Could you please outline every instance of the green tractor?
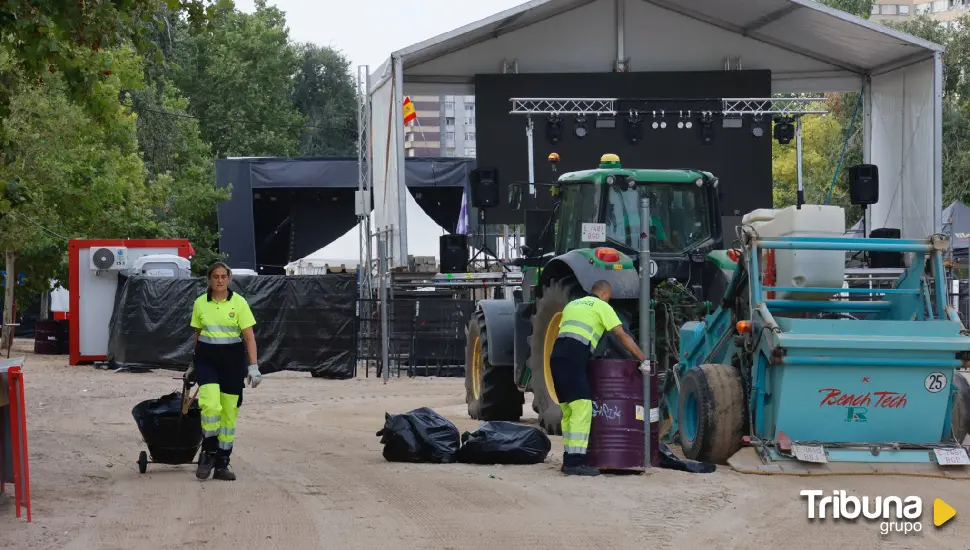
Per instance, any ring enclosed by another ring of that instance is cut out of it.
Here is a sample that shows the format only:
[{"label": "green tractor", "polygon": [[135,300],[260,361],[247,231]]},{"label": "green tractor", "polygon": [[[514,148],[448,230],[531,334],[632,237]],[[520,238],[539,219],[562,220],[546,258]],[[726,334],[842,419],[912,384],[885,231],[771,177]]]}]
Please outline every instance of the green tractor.
[{"label": "green tractor", "polygon": [[[484,421],[499,420],[517,421],[521,418],[525,391],[534,393],[533,406],[546,433],[560,435],[561,412],[548,361],[556,338],[562,310],[569,301],[587,294],[595,282],[604,278],[613,286],[613,305],[630,336],[638,338],[639,256],[641,232],[639,205],[641,197],[650,197],[650,265],[643,270],[652,278],[654,353],[661,377],[677,360],[679,326],[714,310],[710,302],[722,296],[735,265],[723,248],[717,177],[707,172],[689,169],[663,170],[622,168],[616,155],[606,154],[597,169],[564,173],[551,189],[558,201],[541,234],[554,233],[554,251],[545,254],[524,248],[525,257],[515,261],[523,270],[522,291],[515,291],[513,299],[479,301],[467,327],[466,356],[466,401],[471,418]],[[607,333],[594,353],[594,358],[630,357]]]}]

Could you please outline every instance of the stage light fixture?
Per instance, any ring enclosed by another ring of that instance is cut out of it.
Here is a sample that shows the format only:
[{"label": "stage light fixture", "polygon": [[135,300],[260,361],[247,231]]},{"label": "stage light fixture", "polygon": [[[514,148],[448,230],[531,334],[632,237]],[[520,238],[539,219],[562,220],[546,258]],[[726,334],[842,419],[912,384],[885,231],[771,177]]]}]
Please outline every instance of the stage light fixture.
[{"label": "stage light fixture", "polygon": [[779,144],[789,144],[795,136],[794,120],[790,117],[779,117],[774,119],[774,128],[773,135]]},{"label": "stage light fixture", "polygon": [[553,114],[548,118],[546,133],[547,138],[553,145],[558,144],[562,136],[562,119],[558,114]]},{"label": "stage light fixture", "polygon": [[751,128],[752,135],[757,138],[759,138],[763,136],[765,132],[765,128],[763,124],[761,116],[755,116],[752,121]]},{"label": "stage light fixture", "polygon": [[642,138],[642,118],[639,111],[632,109],[628,112],[626,129],[627,131],[627,138],[630,143],[636,145]]},{"label": "stage light fixture", "polygon": [[578,115],[575,121],[574,128],[574,133],[576,137],[582,139],[588,135],[588,130],[586,124],[586,119],[585,115]]},{"label": "stage light fixture", "polygon": [[713,142],[714,134],[714,124],[713,113],[709,111],[702,113],[701,120],[701,134],[702,144],[709,145]]}]

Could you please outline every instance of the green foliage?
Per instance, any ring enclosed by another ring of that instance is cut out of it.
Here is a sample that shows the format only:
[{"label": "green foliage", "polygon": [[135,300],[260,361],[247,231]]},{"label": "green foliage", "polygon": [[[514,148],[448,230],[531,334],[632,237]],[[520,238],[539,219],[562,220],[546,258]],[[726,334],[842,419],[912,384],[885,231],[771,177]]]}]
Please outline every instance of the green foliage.
[{"label": "green foliage", "polygon": [[864,18],[868,19],[871,14],[873,5],[875,4],[875,0],[821,0],[821,3],[848,13]]},{"label": "green foliage", "polygon": [[338,52],[329,47],[320,47],[313,44],[302,44],[297,47],[299,58],[291,100],[308,121],[308,126],[303,129],[300,137],[299,154],[303,156],[356,156],[357,124],[356,116],[357,102],[355,80],[351,73],[350,62]]},{"label": "green foliage", "polygon": [[174,73],[174,82],[190,99],[188,111],[203,122],[200,126],[203,139],[211,145],[213,156],[292,156],[298,154],[300,135],[306,120],[290,100],[298,59],[296,49],[290,44],[284,14],[275,7],[267,7],[265,0],[257,0],[255,13],[249,14],[229,10],[217,12],[214,28],[190,34],[173,55],[178,68]]}]

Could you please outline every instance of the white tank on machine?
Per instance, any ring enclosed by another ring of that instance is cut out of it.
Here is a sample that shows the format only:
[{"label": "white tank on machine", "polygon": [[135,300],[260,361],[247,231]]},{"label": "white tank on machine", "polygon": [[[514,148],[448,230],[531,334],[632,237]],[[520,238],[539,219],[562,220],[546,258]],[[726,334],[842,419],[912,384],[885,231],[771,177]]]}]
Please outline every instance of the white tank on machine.
[{"label": "white tank on machine", "polygon": [[134,276],[162,277],[177,278],[186,278],[191,277],[191,264],[189,260],[180,256],[172,254],[154,254],[152,255],[146,255],[136,259],[133,265],[129,270],[129,275]]},{"label": "white tank on machine", "polygon": [[[795,206],[782,209],[758,209],[747,214],[741,219],[746,231],[751,231],[762,237],[843,237],[845,230],[845,218],[844,209],[838,206],[805,204],[799,209]],[[845,251],[803,250],[774,250],[775,279],[773,287],[805,287],[842,288],[845,275]],[[805,293],[775,292],[774,299],[826,300],[831,298],[832,293]],[[767,268],[767,251],[762,251],[762,267]]]}]

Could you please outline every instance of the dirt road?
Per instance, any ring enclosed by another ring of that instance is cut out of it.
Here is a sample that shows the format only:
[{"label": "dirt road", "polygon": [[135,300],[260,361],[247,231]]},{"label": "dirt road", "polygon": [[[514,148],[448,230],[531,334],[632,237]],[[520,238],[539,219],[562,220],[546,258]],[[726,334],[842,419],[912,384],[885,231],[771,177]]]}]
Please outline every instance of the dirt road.
[{"label": "dirt road", "polygon": [[[556,436],[548,462],[536,466],[404,465],[385,462],[375,433],[383,426],[383,415],[428,405],[453,420],[462,431],[477,426],[465,414],[463,382],[456,379],[393,379],[386,387],[373,378],[336,382],[294,373],[269,374],[259,388],[247,391],[239,422],[233,462],[238,482],[196,481],[192,466],[149,465],[148,474],[139,475],[135,461],[143,445],[130,412],[135,403],[175,391],[179,383],[169,371],[135,374],[66,366],[66,357],[27,356],[26,376],[34,523],[17,522],[9,493],[0,497],[0,548],[116,549],[203,548],[208,550],[382,548],[404,549],[527,548],[752,548],[762,545],[810,544],[814,548],[970,548],[970,482],[894,477],[834,477],[811,480],[788,477],[746,476],[721,468],[715,474],[702,475],[660,470],[645,476],[570,478],[560,475],[561,440]],[[797,494],[804,488],[843,489],[857,495],[919,495],[926,503],[920,534],[880,536],[878,523],[809,523],[805,500]],[[938,496],[957,509],[958,516],[942,529],[933,528],[931,503]],[[23,353],[32,343],[17,342]]]}]

